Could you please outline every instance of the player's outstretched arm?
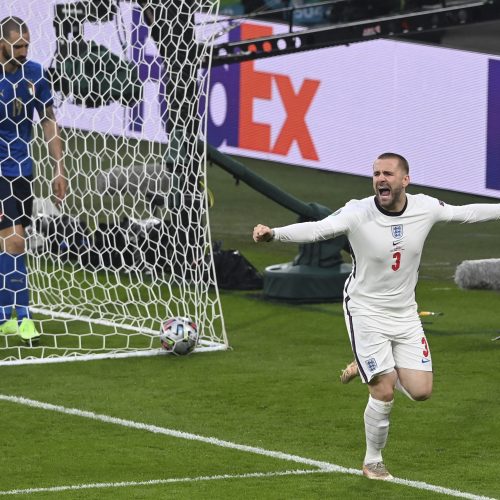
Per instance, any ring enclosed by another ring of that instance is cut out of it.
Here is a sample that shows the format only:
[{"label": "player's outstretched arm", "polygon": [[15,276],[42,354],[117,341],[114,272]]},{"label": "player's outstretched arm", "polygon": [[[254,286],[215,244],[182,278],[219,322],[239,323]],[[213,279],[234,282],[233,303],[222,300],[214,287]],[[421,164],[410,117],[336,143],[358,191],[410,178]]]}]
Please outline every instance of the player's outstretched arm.
[{"label": "player's outstretched arm", "polygon": [[[268,242],[275,239],[280,242],[301,243],[310,243],[316,241],[320,241],[332,238],[336,235],[332,217],[330,216],[318,221],[312,221],[295,223],[287,226],[279,227],[272,229],[265,225],[259,224],[254,228],[253,235],[254,242]],[[340,230],[337,234],[343,234]]]},{"label": "player's outstretched arm", "polygon": [[484,203],[482,204],[472,204],[460,206],[445,205],[448,210],[447,220],[456,222],[467,223],[474,223],[500,219],[500,203]]},{"label": "player's outstretched arm", "polygon": [[255,242],[267,242],[271,241],[274,237],[274,231],[270,228],[267,226],[260,224],[259,224],[253,228],[253,238]]}]

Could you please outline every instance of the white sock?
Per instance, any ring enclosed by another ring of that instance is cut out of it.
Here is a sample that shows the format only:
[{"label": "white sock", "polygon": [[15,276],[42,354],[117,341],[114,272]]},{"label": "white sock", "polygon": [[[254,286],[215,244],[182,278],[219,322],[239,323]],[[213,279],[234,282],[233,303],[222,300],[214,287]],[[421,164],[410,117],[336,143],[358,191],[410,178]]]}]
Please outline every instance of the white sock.
[{"label": "white sock", "polygon": [[411,395],[400,382],[399,378],[398,378],[395,385],[395,389],[397,390],[406,396],[410,399],[414,401],[415,401]]},{"label": "white sock", "polygon": [[366,452],[364,464],[373,463],[382,461],[382,450],[386,444],[389,428],[389,419],[394,401],[386,402],[374,399],[370,394],[364,415],[366,442]]}]

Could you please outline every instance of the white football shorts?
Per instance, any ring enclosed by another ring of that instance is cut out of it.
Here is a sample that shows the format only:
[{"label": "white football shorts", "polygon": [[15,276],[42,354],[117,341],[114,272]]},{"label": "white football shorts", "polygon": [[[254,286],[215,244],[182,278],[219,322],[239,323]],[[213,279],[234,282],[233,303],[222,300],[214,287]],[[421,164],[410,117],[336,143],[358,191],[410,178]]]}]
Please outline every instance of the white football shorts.
[{"label": "white football shorts", "polygon": [[360,375],[364,383],[368,383],[374,376],[390,372],[395,368],[406,368],[432,372],[432,362],[429,345],[420,320],[418,316],[409,319],[391,318],[380,316],[352,316],[345,314],[346,324],[355,358],[357,362]]}]

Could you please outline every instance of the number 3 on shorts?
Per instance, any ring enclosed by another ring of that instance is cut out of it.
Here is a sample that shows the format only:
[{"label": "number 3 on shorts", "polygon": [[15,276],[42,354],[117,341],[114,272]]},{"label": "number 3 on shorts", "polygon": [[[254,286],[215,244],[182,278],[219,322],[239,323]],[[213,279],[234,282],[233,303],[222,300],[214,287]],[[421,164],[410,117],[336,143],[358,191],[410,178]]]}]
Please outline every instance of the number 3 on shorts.
[{"label": "number 3 on shorts", "polygon": [[393,271],[397,271],[400,267],[401,261],[401,253],[399,252],[395,252],[394,254],[393,252],[393,257],[395,260],[391,267]]}]

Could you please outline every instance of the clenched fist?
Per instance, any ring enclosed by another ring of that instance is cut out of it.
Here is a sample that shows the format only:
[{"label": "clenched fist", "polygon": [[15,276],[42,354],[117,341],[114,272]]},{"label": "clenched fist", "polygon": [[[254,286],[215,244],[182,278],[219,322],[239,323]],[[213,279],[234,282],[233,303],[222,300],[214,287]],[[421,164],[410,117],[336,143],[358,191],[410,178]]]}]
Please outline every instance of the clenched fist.
[{"label": "clenched fist", "polygon": [[270,228],[267,226],[260,224],[259,224],[253,228],[253,238],[255,242],[267,242],[271,241],[274,237],[274,231]]}]

